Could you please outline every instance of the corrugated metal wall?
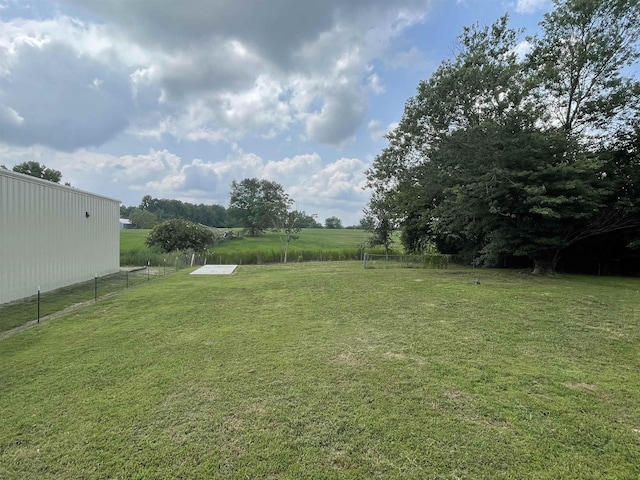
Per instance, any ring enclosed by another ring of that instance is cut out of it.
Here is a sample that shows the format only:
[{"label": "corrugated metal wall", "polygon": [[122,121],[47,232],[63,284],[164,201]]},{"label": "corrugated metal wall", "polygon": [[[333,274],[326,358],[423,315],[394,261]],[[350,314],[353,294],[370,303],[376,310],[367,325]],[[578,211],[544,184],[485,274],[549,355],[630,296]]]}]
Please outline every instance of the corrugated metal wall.
[{"label": "corrugated metal wall", "polygon": [[95,278],[96,273],[100,276],[116,272],[119,268],[119,201],[13,172],[0,169],[0,304],[36,294],[39,285],[43,292]]}]

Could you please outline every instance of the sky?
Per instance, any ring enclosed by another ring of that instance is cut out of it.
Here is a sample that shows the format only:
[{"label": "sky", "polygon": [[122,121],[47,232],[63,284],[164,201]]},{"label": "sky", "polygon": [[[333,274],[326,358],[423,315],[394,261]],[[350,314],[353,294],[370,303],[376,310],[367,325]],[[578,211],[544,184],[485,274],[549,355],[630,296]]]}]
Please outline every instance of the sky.
[{"label": "sky", "polygon": [[318,216],[318,222],[335,215],[346,226],[358,224],[369,198],[365,172],[386,145],[385,135],[401,118],[405,102],[414,95],[420,80],[428,79],[442,61],[455,55],[456,40],[465,25],[489,25],[508,12],[511,26],[534,35],[544,14],[552,8],[552,0],[38,0],[0,0],[0,163],[9,167],[32,159],[62,172],[62,180],[77,188],[117,199],[127,206],[139,205],[143,196],[228,206],[231,182],[256,177],[278,182],[295,202],[295,208]]}]

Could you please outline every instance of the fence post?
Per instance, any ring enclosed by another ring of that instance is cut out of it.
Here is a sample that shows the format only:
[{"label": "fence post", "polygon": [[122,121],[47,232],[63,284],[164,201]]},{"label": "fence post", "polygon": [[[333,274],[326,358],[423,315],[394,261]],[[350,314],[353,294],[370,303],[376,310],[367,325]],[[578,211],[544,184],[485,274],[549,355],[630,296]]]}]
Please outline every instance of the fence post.
[{"label": "fence post", "polygon": [[98,276],[96,272],[94,279],[94,301],[97,301],[97,286]]},{"label": "fence post", "polygon": [[147,261],[147,273],[148,281],[150,280],[149,271],[150,261]]},{"label": "fence post", "polygon": [[37,297],[37,323],[40,323],[40,297],[41,293],[40,290],[40,286],[38,286]]},{"label": "fence post", "polygon": [[164,275],[166,275],[166,258],[164,258],[163,261],[164,271]]},{"label": "fence post", "polygon": [[126,288],[129,288],[129,270],[126,270]]}]

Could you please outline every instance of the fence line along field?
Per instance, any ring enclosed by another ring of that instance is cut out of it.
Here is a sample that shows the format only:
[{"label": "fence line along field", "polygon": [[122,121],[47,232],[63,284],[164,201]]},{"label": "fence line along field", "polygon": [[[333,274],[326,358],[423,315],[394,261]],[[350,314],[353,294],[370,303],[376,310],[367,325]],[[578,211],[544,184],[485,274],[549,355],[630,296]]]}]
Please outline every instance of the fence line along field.
[{"label": "fence line along field", "polygon": [[520,272],[464,269],[364,269],[361,262],[316,262],[266,265],[242,265],[230,276],[190,276],[188,268],[111,296],[58,319],[0,341],[0,399],[3,409],[0,425],[0,478],[434,478],[549,479],[638,478],[640,474],[640,286],[639,279],[577,276],[534,277]]},{"label": "fence line along field", "polygon": [[[288,250],[289,262],[325,260],[356,260],[362,257],[362,246],[372,234],[363,230],[355,229],[303,229],[298,235],[298,239],[291,241]],[[212,246],[207,257],[208,263],[236,264],[275,263],[281,261],[282,253],[282,239],[276,232],[269,232],[257,237],[244,236],[239,239],[229,241]],[[149,261],[153,264],[160,264],[163,258],[170,258],[172,254],[163,254],[158,249],[146,247],[145,242],[149,230],[121,230],[121,265],[142,265]],[[378,252],[380,248],[366,250]],[[397,248],[401,248],[398,243]]]}]

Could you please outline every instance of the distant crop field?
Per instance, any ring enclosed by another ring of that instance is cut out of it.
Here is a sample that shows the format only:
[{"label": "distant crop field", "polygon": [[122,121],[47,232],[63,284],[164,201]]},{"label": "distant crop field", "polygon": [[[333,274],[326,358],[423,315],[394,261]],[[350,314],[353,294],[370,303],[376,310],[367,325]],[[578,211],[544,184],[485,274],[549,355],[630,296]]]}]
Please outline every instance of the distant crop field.
[{"label": "distant crop field", "polygon": [[135,286],[50,322],[0,340],[0,479],[42,478],[282,478],[549,479],[640,478],[640,280],[578,276],[535,277],[520,272],[464,269],[364,269],[360,262],[311,262],[303,263],[240,266],[232,276],[190,276],[187,269]]},{"label": "distant crop field", "polygon": [[[370,237],[370,233],[363,230],[351,229],[304,229],[298,234],[299,238],[290,242],[288,256],[290,261],[305,260],[303,261],[330,259],[340,260],[345,259],[357,259],[362,251],[358,248]],[[282,241],[278,234],[273,232],[269,232],[259,237],[244,237],[213,246],[210,250],[209,263],[243,264],[254,263],[277,263],[280,259],[282,252]],[[152,264],[160,264],[165,257],[170,259],[171,255],[163,254],[157,249],[148,249],[144,243],[150,230],[121,230],[121,265],[145,264],[148,259],[153,259]]]}]

